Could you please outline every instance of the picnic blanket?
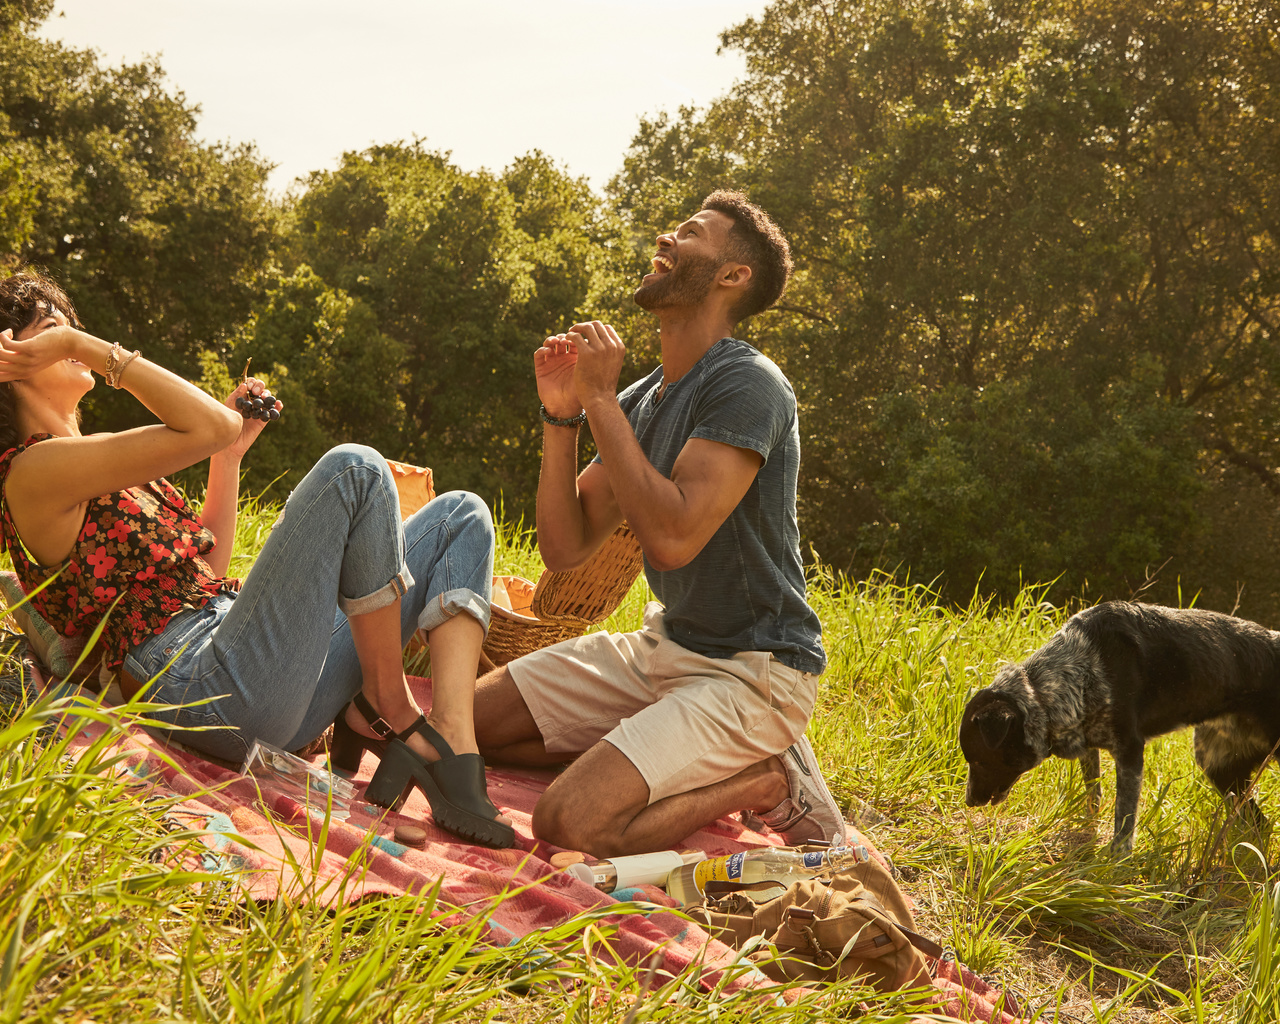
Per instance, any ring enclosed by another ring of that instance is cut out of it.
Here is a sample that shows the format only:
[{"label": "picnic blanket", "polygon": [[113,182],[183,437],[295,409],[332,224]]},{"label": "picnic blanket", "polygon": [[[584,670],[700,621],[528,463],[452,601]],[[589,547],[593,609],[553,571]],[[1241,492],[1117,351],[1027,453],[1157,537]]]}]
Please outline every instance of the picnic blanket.
[{"label": "picnic blanket", "polygon": [[[383,894],[403,895],[427,890],[440,881],[442,901],[476,917],[487,915],[488,941],[502,946],[582,913],[636,901],[651,905],[644,913],[616,914],[612,952],[635,965],[660,952],[664,972],[679,973],[697,961],[706,987],[722,984],[729,991],[773,984],[763,974],[739,965],[724,979],[737,954],[688,920],[668,911],[677,904],[659,887],[647,886],[605,894],[548,863],[558,848],[532,838],[531,817],[534,805],[555,775],[552,771],[488,769],[490,797],[513,824],[518,838],[514,849],[494,850],[464,843],[433,824],[425,798],[416,791],[395,814],[355,799],[345,819],[327,815],[323,799],[302,801],[265,781],[247,777],[132,728],[115,741],[120,756],[116,770],[127,772],[145,796],[168,792],[178,797],[170,813],[184,829],[203,830],[203,869],[232,876],[252,899],[305,899],[327,905]],[[1001,1009],[1001,994],[950,958],[932,962],[944,1010],[958,1019],[1010,1024],[1016,1019]],[[716,856],[782,843],[778,836],[752,832],[734,817],[725,817],[690,835],[681,846]],[[425,849],[410,848],[393,840],[396,825],[413,823],[428,832]],[[107,726],[84,724],[72,745],[84,750]],[[410,678],[420,705],[431,705],[430,680]],[[356,782],[366,784],[378,762],[368,753]],[[869,838],[851,828],[851,837],[884,860]]]}]

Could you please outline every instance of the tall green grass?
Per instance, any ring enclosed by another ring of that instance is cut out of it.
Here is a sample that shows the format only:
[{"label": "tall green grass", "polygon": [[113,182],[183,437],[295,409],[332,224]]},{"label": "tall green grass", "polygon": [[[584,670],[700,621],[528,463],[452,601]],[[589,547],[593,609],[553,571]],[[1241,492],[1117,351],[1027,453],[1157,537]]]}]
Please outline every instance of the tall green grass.
[{"label": "tall green grass", "polygon": [[[955,739],[964,702],[1006,660],[1020,658],[1041,644],[1070,614],[1044,602],[1044,588],[1028,586],[1008,608],[975,597],[961,608],[941,603],[929,586],[878,577],[855,583],[817,569],[811,585],[830,657],[810,733],[834,792],[874,842],[893,858],[917,907],[919,929],[947,944],[975,971],[1011,989],[1045,1021],[1274,1021],[1280,1018],[1280,879],[1270,865],[1269,839],[1227,819],[1220,800],[1195,767],[1186,733],[1150,744],[1135,854],[1119,862],[1108,857],[1114,776],[1105,763],[1103,812],[1089,815],[1076,766],[1054,759],[1023,778],[1000,808],[963,808],[964,764]],[[439,894],[373,901],[328,912],[301,900],[260,905],[242,899],[225,876],[198,871],[199,836],[174,826],[165,800],[141,801],[111,755],[110,733],[76,760],[52,729],[66,705],[12,701],[0,721],[0,1021],[249,1020],[276,1021],[779,1021],[815,1018],[903,1022],[920,1009],[905,996],[877,996],[852,985],[813,995],[797,1006],[700,990],[691,971],[672,979],[652,965],[616,966],[607,955],[612,926],[596,914],[565,923],[498,950],[485,944],[478,921],[441,923]],[[541,567],[531,533],[517,525],[501,525],[496,571],[536,579]],[[246,503],[231,572],[246,573],[279,511],[274,504]],[[607,625],[636,629],[649,593],[642,579]],[[1268,771],[1258,787],[1262,808],[1280,814],[1276,779]],[[146,707],[107,717],[91,705],[85,713],[117,728]]]}]

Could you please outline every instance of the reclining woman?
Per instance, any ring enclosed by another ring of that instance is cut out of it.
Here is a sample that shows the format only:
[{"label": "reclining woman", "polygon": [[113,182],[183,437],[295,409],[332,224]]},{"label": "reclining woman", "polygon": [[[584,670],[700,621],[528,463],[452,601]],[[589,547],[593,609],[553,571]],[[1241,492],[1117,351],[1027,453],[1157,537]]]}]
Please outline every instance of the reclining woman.
[{"label": "reclining woman", "polygon": [[[146,686],[145,699],[170,706],[151,717],[181,731],[181,742],[222,759],[241,761],[255,738],[296,750],[335,725],[331,754],[336,768],[355,771],[365,748],[382,755],[365,798],[391,807],[411,785],[423,789],[437,824],[454,834],[493,846],[511,846],[513,830],[489,800],[474,733],[473,696],[478,657],[488,623],[494,539],[491,516],[481,500],[463,491],[441,495],[402,524],[394,481],[385,460],[371,448],[347,444],[329,451],[293,490],[283,515],[244,582],[226,578],[235,536],[240,460],[266,424],[234,411],[237,397],[263,395],[263,382],[249,378],[222,403],[140,355],[82,332],[70,299],[55,283],[35,273],[16,273],[0,281],[0,538],[27,593],[54,576],[53,582],[31,598],[32,607],[66,637],[88,637],[103,617],[107,668],[118,671],[126,697]],[[79,401],[95,386],[95,373],[134,395],[161,423],[84,437],[79,428]],[[402,647],[416,629],[427,631],[435,691],[431,713],[424,718],[409,691],[402,664]],[[210,457],[207,498],[198,516],[163,477]]]}]

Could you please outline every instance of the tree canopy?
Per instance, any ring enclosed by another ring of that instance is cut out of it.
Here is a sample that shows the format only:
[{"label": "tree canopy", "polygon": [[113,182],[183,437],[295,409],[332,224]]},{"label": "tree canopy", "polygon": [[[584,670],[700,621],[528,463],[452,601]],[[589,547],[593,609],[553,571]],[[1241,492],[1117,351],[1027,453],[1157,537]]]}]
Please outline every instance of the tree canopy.
[{"label": "tree canopy", "polygon": [[[721,37],[747,60],[744,80],[707,108],[661,112],[643,120],[605,197],[537,151],[499,171],[465,171],[420,139],[344,154],[336,170],[313,173],[281,199],[265,191],[266,164],[251,146],[207,146],[196,139],[197,108],[169,87],[156,63],[103,69],[94,54],[41,40],[34,31],[52,9],[49,0],[0,0],[0,245],[11,258],[43,265],[68,287],[89,327],[218,388],[251,357],[289,406],[256,449],[248,485],[295,479],[330,443],[357,439],[435,469],[440,487],[470,487],[515,514],[531,510],[541,442],[529,356],[540,339],[586,315],[615,321],[630,346],[629,380],[657,362],[654,326],[627,298],[658,234],[686,216],[715,188],[740,187],[775,216],[792,241],[798,269],[781,305],[744,325],[744,336],[779,361],[803,406],[802,533],[824,560],[858,574],[878,566],[944,581],[959,597],[974,587],[1009,593],[1024,579],[1060,579],[1059,595],[1129,596],[1162,564],[1164,597],[1181,577],[1227,608],[1245,580],[1244,612],[1280,615],[1280,401],[1276,341],[1280,14],[1260,0],[777,0]],[[138,407],[107,394],[90,409],[90,426],[121,426]]]},{"label": "tree canopy", "polygon": [[[198,373],[200,351],[225,345],[238,324],[248,315],[274,242],[278,212],[264,191],[268,167],[251,147],[204,146],[194,137],[198,109],[167,90],[162,70],[153,62],[105,70],[92,52],[71,49],[38,38],[31,29],[50,11],[51,3],[10,1],[0,10],[0,179],[11,185],[0,202],[0,237],[10,255],[53,273],[71,294],[85,323],[102,336],[139,348],[185,375]],[[89,419],[98,426],[120,426],[136,415],[135,404],[114,396],[95,396]]]},{"label": "tree canopy", "polygon": [[764,13],[724,33],[723,44],[745,54],[749,76],[710,109],[656,117],[642,124],[611,193],[639,224],[665,225],[714,185],[737,184],[775,214],[794,242],[798,272],[783,305],[752,328],[759,343],[785,366],[802,394],[807,435],[803,487],[808,534],[836,564],[907,563],[917,575],[944,574],[958,586],[1012,587],[1021,571],[1125,597],[1152,567],[1207,543],[1196,495],[1236,466],[1253,477],[1229,485],[1276,492],[1280,437],[1275,418],[1276,212],[1277,14],[1266,3],[954,0],[775,0]]},{"label": "tree canopy", "polygon": [[617,266],[624,257],[620,224],[586,186],[536,151],[513,162],[501,175],[461,171],[443,154],[412,141],[346,154],[336,172],[314,173],[289,213],[280,256],[288,271],[234,346],[236,359],[249,354],[278,369],[282,396],[293,412],[299,445],[282,429],[267,445],[281,447],[294,471],[308,467],[313,435],[329,442],[360,439],[377,445],[389,455],[432,467],[441,487],[474,489],[492,499],[503,496],[518,514],[529,507],[536,488],[541,433],[531,354],[546,334],[570,326],[579,313],[616,302]]}]

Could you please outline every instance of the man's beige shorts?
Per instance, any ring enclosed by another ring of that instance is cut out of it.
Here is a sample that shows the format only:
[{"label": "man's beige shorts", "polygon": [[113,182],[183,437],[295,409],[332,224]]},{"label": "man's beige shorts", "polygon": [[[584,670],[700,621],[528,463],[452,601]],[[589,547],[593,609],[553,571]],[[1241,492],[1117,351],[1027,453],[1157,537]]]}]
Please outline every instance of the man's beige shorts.
[{"label": "man's beige shorts", "polygon": [[545,648],[511,662],[508,669],[536,723],[548,753],[580,754],[604,739],[621,751],[637,768],[649,787],[649,803],[716,783],[787,748],[803,734],[815,705],[817,676],[787,667],[766,652],[743,652],[725,660],[697,654],[668,639],[662,625],[662,606],[652,602],[645,610],[643,630],[624,634],[594,633]]}]

